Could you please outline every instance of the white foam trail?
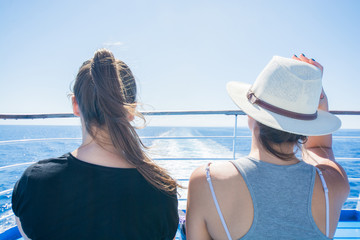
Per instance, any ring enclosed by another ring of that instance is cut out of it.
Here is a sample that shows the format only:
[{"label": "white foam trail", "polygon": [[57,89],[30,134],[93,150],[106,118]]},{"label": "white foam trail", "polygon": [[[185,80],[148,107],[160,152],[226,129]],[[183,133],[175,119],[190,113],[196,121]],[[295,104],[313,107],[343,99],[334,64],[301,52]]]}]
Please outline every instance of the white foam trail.
[{"label": "white foam trail", "polygon": [[[190,158],[192,157],[197,158],[203,158],[232,157],[232,152],[228,148],[222,145],[211,139],[204,139],[183,139],[179,140],[167,139],[158,139],[153,141],[150,147],[150,154],[154,157],[159,157],[155,155],[159,155],[161,157],[168,157],[179,158],[183,157]],[[189,129],[172,129],[166,132],[165,132],[160,135],[161,137],[168,136],[198,136],[198,134],[194,135],[194,133]]]},{"label": "white foam trail", "polygon": [[[154,158],[204,158],[204,160],[182,160],[160,161],[156,161],[162,166],[168,170],[172,176],[178,179],[188,179],[190,175],[196,168],[209,162],[206,158],[217,158],[232,157],[232,151],[225,146],[211,139],[205,139],[183,139],[179,140],[175,139],[168,140],[160,139],[152,141],[150,155]],[[161,134],[161,136],[196,136],[200,135],[197,131],[195,133],[190,129],[172,129]],[[185,182],[183,185],[187,186],[187,182]]]}]

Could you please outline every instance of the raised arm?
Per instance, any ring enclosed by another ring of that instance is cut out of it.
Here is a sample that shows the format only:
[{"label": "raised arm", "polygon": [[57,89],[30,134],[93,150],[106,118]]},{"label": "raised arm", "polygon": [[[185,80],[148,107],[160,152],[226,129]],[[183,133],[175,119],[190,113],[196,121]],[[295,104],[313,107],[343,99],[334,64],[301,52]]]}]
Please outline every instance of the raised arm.
[{"label": "raised arm", "polygon": [[[333,153],[332,144],[332,134],[328,134],[330,135],[316,136],[309,136],[307,141],[304,145],[303,153],[304,151],[303,157],[305,161],[315,166],[322,163],[331,162],[335,162],[335,158]],[[324,91],[322,91],[320,98],[318,110],[328,111],[328,102],[327,97]],[[311,154],[309,155],[311,156],[307,156],[307,153]]]},{"label": "raised arm", "polygon": [[[317,136],[309,136],[307,142],[303,146],[303,160],[308,163],[315,166],[321,170],[330,188],[334,188],[339,198],[345,201],[348,195],[349,191],[349,186],[348,179],[346,173],[342,167],[335,161],[335,159],[332,147],[332,136],[330,133],[329,135]],[[323,89],[320,97],[318,109],[324,111],[328,111],[328,99]],[[323,67],[317,62],[313,59],[309,59],[302,54],[298,57],[294,55],[293,58],[294,59],[306,62],[315,66],[323,70]]]}]

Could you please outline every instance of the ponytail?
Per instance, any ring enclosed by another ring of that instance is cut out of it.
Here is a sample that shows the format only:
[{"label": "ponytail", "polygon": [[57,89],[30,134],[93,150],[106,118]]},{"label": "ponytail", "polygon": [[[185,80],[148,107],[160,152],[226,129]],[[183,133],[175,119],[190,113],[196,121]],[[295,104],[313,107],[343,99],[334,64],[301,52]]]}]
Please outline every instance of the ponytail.
[{"label": "ponytail", "polygon": [[[145,146],[143,144],[134,128],[130,123],[128,119],[129,111],[129,107],[133,107],[136,97],[136,86],[134,78],[129,68],[123,62],[116,60],[111,52],[105,49],[101,49],[96,52],[94,56],[90,61],[86,61],[79,70],[74,87],[74,93],[82,114],[87,132],[92,136],[94,140],[99,142],[94,129],[100,129],[108,133],[112,144],[117,151],[117,154],[128,161],[132,165],[136,167],[139,172],[147,181],[158,189],[174,195],[178,185],[174,179],[170,177],[166,170],[162,168],[150,159],[144,151]],[[136,112],[138,116],[142,114]]]}]

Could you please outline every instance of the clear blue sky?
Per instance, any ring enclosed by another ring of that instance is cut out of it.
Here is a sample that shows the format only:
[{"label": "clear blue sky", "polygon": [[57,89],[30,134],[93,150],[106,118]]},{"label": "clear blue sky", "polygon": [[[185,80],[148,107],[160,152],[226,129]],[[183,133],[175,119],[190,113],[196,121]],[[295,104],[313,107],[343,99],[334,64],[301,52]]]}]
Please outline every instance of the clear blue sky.
[{"label": "clear blue sky", "polygon": [[[67,97],[72,82],[82,62],[92,57],[95,50],[104,47],[113,51],[116,58],[123,60],[130,66],[138,81],[141,102],[145,104],[145,110],[218,110],[237,109],[225,92],[225,84],[229,81],[253,82],[257,76],[273,55],[290,56],[294,53],[304,53],[320,62],[325,68],[323,83],[329,97],[331,110],[360,110],[360,1],[355,0],[333,1],[311,1],[307,0],[297,1],[249,1],[173,1],[169,0],[159,1],[133,0],[129,1],[68,1],[22,1],[0,1],[0,113],[48,113],[71,112],[71,104]],[[360,117],[344,118],[344,127],[359,128]]]}]

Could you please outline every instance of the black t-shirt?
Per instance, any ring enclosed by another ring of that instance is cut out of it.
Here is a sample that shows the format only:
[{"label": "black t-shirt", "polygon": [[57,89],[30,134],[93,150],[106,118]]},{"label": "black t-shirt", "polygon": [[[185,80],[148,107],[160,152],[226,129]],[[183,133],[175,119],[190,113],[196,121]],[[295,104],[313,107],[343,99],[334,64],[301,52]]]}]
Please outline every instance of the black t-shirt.
[{"label": "black t-shirt", "polygon": [[135,169],[106,167],[87,163],[75,158],[70,154],[66,154],[58,158],[44,160],[32,165],[26,170],[21,178],[15,185],[12,198],[12,205],[15,215],[20,218],[23,230],[29,238],[50,240],[55,239],[129,239],[133,240],[140,239],[174,239],[178,224],[177,199],[176,195],[169,195],[157,189],[147,182],[141,174]]}]

